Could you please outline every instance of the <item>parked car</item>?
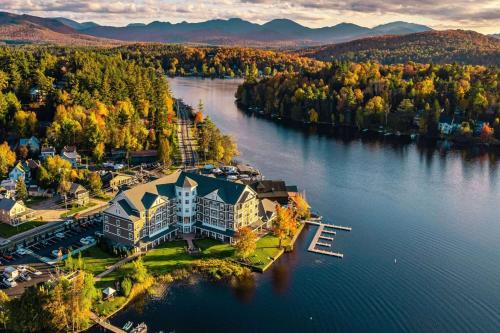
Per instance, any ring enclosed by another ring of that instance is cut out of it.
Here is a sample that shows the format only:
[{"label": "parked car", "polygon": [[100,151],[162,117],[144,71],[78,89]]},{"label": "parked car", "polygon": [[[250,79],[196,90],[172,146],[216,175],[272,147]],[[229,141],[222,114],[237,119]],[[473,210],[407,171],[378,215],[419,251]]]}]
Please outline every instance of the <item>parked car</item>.
[{"label": "parked car", "polygon": [[97,237],[103,237],[104,235],[104,234],[98,231],[94,232],[94,235]]},{"label": "parked car", "polygon": [[2,255],[3,258],[9,261],[13,260],[14,259],[12,255],[6,254]]},{"label": "parked car", "polygon": [[85,237],[80,239],[80,243],[83,245],[87,245],[91,243],[90,242],[87,238],[88,237]]},{"label": "parked car", "polygon": [[31,276],[26,272],[24,272],[19,275],[19,276],[22,281],[29,281],[31,280]]},{"label": "parked car", "polygon": [[21,247],[16,250],[16,254],[21,255],[19,256],[23,256],[29,253],[28,252],[26,249],[25,249]]},{"label": "parked car", "polygon": [[55,234],[56,237],[60,239],[61,239],[65,238],[65,234],[63,232],[59,232]]},{"label": "parked car", "polygon": [[3,284],[9,288],[17,286],[17,284],[15,280],[11,278],[4,278],[2,281]]},{"label": "parked car", "polygon": [[56,250],[51,251],[51,255],[56,258],[58,258],[59,254],[60,249],[59,251],[59,249],[54,249]]}]

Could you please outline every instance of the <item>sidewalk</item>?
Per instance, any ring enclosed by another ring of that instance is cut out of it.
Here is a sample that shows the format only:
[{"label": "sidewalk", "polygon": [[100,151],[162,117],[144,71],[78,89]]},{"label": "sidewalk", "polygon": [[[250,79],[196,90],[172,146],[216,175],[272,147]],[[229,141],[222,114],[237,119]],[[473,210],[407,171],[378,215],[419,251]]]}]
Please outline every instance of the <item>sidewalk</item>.
[{"label": "sidewalk", "polygon": [[137,258],[143,254],[145,253],[143,252],[137,252],[132,255],[121,260],[111,266],[108,267],[108,269],[101,273],[95,276],[95,281],[98,281],[103,277],[114,271],[114,270],[131,261]]}]

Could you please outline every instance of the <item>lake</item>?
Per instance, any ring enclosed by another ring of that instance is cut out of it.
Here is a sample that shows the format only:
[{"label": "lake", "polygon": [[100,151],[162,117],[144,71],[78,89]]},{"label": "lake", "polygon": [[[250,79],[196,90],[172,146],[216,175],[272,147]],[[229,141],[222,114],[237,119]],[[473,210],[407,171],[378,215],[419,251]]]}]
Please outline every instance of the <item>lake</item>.
[{"label": "lake", "polygon": [[294,129],[268,120],[249,115],[237,109],[233,101],[238,80],[206,80],[187,78],[169,79],[173,94],[195,107],[202,98],[206,112],[223,131],[231,134],[237,139],[241,154],[240,159],[257,167],[269,179],[283,179],[302,188],[314,209],[321,213],[326,221],[354,227],[352,232],[338,232],[332,249],[345,254],[343,260],[306,252],[316,227],[308,227],[298,241],[294,252],[283,256],[266,274],[257,275],[253,284],[235,287],[205,282],[175,285],[164,296],[144,297],[110,320],[120,326],[127,321],[145,321],[152,332],[165,331],[188,332],[500,332],[500,173],[497,159],[487,154],[472,156],[462,151],[447,151],[410,144],[389,144],[376,141],[346,140],[327,134]]}]

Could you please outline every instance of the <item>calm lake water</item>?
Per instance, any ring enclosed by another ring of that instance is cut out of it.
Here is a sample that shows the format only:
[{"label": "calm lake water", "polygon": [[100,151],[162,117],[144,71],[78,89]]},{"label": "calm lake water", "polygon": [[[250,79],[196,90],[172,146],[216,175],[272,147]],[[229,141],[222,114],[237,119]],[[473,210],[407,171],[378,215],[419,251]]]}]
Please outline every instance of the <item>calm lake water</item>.
[{"label": "calm lake water", "polygon": [[242,154],[241,159],[259,168],[267,178],[280,178],[305,190],[309,202],[329,221],[354,227],[351,233],[338,232],[333,249],[344,254],[343,260],[311,253],[306,250],[315,232],[315,227],[309,227],[300,238],[294,252],[284,256],[265,274],[257,275],[254,284],[233,288],[224,285],[204,282],[174,286],[165,295],[155,298],[145,297],[110,320],[121,326],[128,320],[146,322],[152,332],[274,332],[500,332],[500,177],[498,164],[494,157],[486,155],[470,157],[463,152],[421,148],[414,144],[398,145],[377,142],[345,141],[332,136],[291,129],[271,121],[250,116],[235,107],[234,96],[238,81],[205,80],[177,78],[169,80],[174,95],[195,106],[201,98],[208,114],[222,130],[236,136]]}]

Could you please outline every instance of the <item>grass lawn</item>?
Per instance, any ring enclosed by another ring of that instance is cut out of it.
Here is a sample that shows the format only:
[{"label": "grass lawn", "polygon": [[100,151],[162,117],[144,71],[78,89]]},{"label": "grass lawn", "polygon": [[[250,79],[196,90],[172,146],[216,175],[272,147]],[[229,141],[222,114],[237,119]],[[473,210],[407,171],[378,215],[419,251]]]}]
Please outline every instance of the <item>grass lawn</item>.
[{"label": "grass lawn", "polygon": [[86,271],[93,274],[94,276],[106,270],[106,267],[112,265],[121,259],[117,257],[114,257],[106,252],[102,250],[97,246],[92,246],[84,251],[82,254],[82,258],[84,259],[85,267]]},{"label": "grass lawn", "polygon": [[[283,248],[279,249],[279,239],[272,234],[268,234],[257,241],[257,246],[254,255],[250,256],[248,259],[251,265],[261,269],[274,260],[283,252]],[[289,244],[291,240],[287,239],[282,242],[283,247]]]},{"label": "grass lawn", "polygon": [[79,212],[94,206],[96,206],[96,204],[91,202],[92,203],[86,204],[88,205],[74,207],[65,213],[61,214],[60,217],[63,218],[72,216]]},{"label": "grass lawn", "polygon": [[30,208],[31,208],[35,205],[46,200],[48,200],[48,198],[40,197],[31,197],[26,200],[25,202],[26,206]]},{"label": "grass lawn", "polygon": [[40,221],[36,220],[38,221],[32,221],[26,222],[16,227],[14,227],[4,223],[0,223],[0,236],[7,238],[17,234],[34,228],[42,225],[46,223],[47,222]]},{"label": "grass lawn", "polygon": [[112,299],[104,301],[95,305],[94,307],[95,313],[96,311],[98,315],[103,316],[107,315],[112,313],[118,309],[125,303],[127,299],[125,297],[121,296],[117,296]]}]

